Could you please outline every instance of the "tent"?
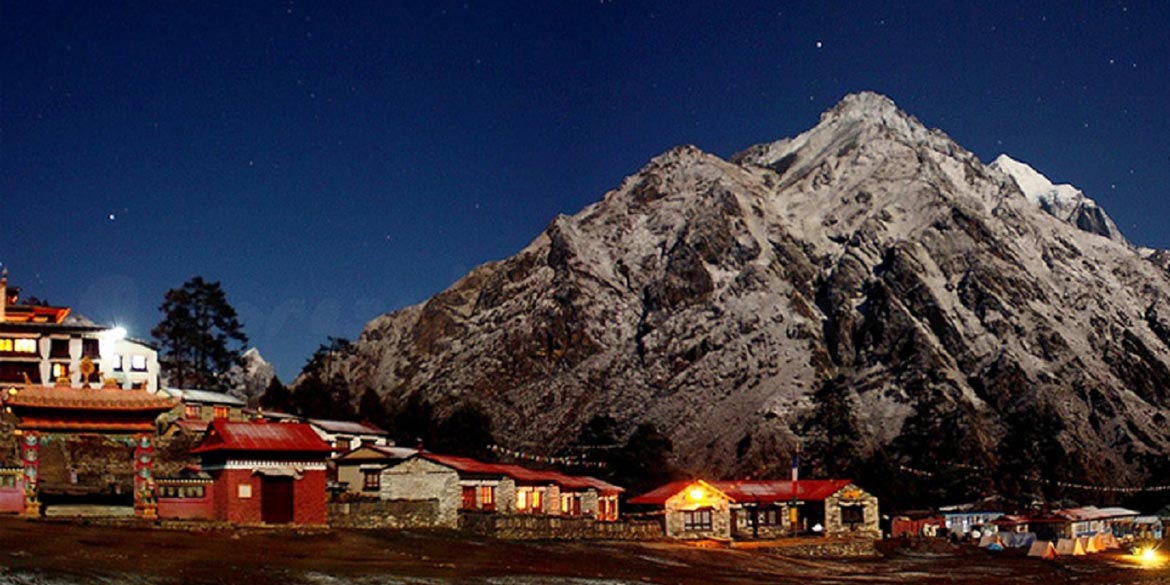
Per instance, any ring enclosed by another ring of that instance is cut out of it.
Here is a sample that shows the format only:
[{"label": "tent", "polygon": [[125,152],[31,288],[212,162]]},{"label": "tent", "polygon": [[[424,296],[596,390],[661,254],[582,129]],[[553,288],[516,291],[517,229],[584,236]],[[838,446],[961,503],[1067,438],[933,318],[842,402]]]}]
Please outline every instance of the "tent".
[{"label": "tent", "polygon": [[1057,554],[1056,550],[1052,542],[1047,541],[1036,540],[1031,545],[1026,556],[1052,560],[1056,558]]},{"label": "tent", "polygon": [[1114,550],[1120,548],[1120,546],[1113,534],[1108,532],[1103,532],[1095,535],[1093,538],[1095,546],[1098,551]]},{"label": "tent", "polygon": [[1056,545],[1056,553],[1061,556],[1082,556],[1086,554],[1082,545],[1079,539],[1075,539],[1061,538]]},{"label": "tent", "polygon": [[1101,549],[1096,546],[1096,541],[1095,536],[1081,536],[1078,540],[1085,552],[1090,554],[1100,552]]},{"label": "tent", "polygon": [[1021,533],[1008,532],[999,534],[1003,545],[1008,548],[1025,548],[1030,547],[1036,541],[1036,537],[1035,533],[1029,532]]}]

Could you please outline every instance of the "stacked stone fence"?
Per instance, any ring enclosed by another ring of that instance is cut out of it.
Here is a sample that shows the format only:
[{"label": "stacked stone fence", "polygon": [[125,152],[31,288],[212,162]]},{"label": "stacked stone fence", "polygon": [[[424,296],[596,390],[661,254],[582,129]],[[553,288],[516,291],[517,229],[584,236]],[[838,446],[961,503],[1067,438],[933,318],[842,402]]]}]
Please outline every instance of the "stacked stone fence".
[{"label": "stacked stone fence", "polygon": [[623,520],[611,522],[603,522],[587,517],[544,515],[501,514],[460,511],[459,525],[462,530],[483,536],[514,540],[651,540],[664,538],[662,522],[654,520]]},{"label": "stacked stone fence", "polygon": [[431,528],[440,526],[439,499],[425,500],[362,500],[347,502],[332,502],[328,504],[328,523],[332,526],[342,528]]}]

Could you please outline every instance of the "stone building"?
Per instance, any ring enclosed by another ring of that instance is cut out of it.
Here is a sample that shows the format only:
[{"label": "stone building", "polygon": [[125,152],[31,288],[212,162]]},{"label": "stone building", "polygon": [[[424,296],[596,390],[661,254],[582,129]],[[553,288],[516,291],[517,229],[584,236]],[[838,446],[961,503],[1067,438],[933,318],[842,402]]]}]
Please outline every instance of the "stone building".
[{"label": "stone building", "polygon": [[878,499],[847,480],[785,480],[707,481],[697,480],[671,483],[629,500],[629,504],[663,509],[665,531],[668,537],[683,539],[713,538],[720,539],[745,539],[803,535],[832,537],[856,535],[876,538],[880,536]]},{"label": "stone building", "polygon": [[346,493],[368,495],[378,498],[382,490],[381,478],[382,471],[417,454],[417,449],[384,445],[364,445],[334,457],[333,462],[336,468],[336,479],[339,485]]},{"label": "stone building", "polygon": [[421,457],[413,457],[381,472],[380,494],[382,499],[388,501],[415,501],[432,500],[437,502],[437,517],[433,525],[441,527],[458,528],[458,514],[461,504],[460,498],[461,494],[460,475],[456,469]]}]

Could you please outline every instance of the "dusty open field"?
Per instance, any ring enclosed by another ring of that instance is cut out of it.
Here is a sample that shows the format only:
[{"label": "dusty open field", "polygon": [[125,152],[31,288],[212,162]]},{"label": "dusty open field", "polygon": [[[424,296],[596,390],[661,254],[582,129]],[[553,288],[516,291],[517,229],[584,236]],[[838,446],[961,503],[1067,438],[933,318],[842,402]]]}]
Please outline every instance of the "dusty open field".
[{"label": "dusty open field", "polygon": [[302,532],[264,529],[185,531],[87,525],[79,522],[33,521],[0,517],[0,583],[43,584],[88,583],[227,583],[253,585],[284,583],[332,584],[439,583],[535,584],[540,583],[701,583],[706,585],[761,583],[800,584],[965,583],[978,584],[1091,583],[1095,584],[1170,583],[1170,567],[1143,570],[1119,553],[1049,562],[970,549],[949,553],[911,552],[864,560],[800,560],[760,551],[697,548],[673,543],[523,543],[477,540],[454,533],[328,530]]}]

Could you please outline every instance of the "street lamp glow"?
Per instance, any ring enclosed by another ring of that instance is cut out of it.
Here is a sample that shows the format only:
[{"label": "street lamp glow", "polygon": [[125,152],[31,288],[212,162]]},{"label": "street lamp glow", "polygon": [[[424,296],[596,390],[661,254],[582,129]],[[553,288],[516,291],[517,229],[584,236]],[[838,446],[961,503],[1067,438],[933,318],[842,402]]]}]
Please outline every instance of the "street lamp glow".
[{"label": "street lamp glow", "polygon": [[127,330],[121,326],[117,326],[106,331],[105,330],[103,337],[109,341],[116,341],[124,339],[127,334]]}]

